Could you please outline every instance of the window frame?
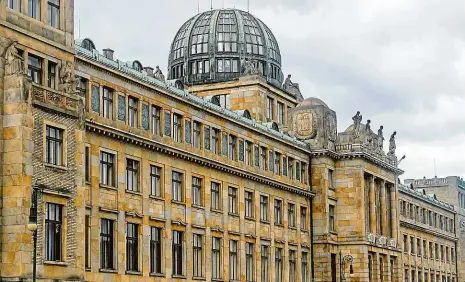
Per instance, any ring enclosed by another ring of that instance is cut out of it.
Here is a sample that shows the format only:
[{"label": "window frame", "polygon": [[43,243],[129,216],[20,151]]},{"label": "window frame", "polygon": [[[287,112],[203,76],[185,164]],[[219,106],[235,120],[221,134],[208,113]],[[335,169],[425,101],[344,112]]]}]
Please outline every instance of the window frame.
[{"label": "window frame", "polygon": [[218,211],[222,210],[221,195],[222,186],[220,182],[212,181],[210,183],[211,200],[210,205],[211,210],[215,210]]},{"label": "window frame", "polygon": [[254,257],[255,253],[254,248],[254,243],[246,242],[245,245],[245,266],[246,282],[251,282],[255,281],[255,273],[254,262],[255,264]]},{"label": "window frame", "polygon": [[[140,192],[140,161],[130,158],[126,158],[126,191],[139,193]],[[130,186],[130,179],[132,180]]]},{"label": "window frame", "polygon": [[[228,189],[228,214],[233,215],[238,215],[238,188],[236,187],[229,186]],[[232,192],[233,190],[234,192],[234,193]]]},{"label": "window frame", "polygon": [[[162,185],[163,181],[162,182],[163,169],[161,166],[150,164],[149,169],[150,169],[149,173],[150,183],[150,195],[156,197],[162,197],[163,193]],[[155,188],[154,186],[155,183]],[[158,187],[158,192],[157,190]]]},{"label": "window frame", "polygon": [[126,271],[131,272],[139,272],[139,260],[140,262],[139,253],[139,229],[140,225],[136,223],[131,222],[127,222],[126,225]]},{"label": "window frame", "polygon": [[[99,163],[99,184],[102,185],[110,187],[117,187],[116,180],[116,168],[117,158],[115,153],[103,150],[100,150]],[[107,169],[106,170],[107,174],[105,176],[106,180],[107,179],[106,183],[104,183],[103,179],[102,179],[104,175],[103,166],[105,165]],[[111,158],[112,162],[109,161],[109,158],[106,161],[102,159],[104,155]],[[112,175],[108,175],[108,172],[111,172]],[[111,183],[107,180],[111,179]]]},{"label": "window frame", "polygon": [[269,222],[269,197],[266,195],[260,195],[260,220],[263,222]]},{"label": "window frame", "polygon": [[254,211],[254,195],[253,191],[245,190],[244,193],[244,216],[251,219],[255,218]]},{"label": "window frame", "polygon": [[[283,224],[283,200],[274,198],[274,224],[278,226],[282,226]],[[279,206],[278,204],[279,202]]]},{"label": "window frame", "polygon": [[110,88],[106,87],[102,87],[102,114],[103,117],[112,120],[114,115],[113,113],[114,101],[114,90]]},{"label": "window frame", "polygon": [[[63,251],[63,242],[64,238],[63,234],[64,216],[64,206],[60,204],[49,202],[45,202],[45,212],[44,245],[45,243],[44,251],[44,255],[45,261],[49,261],[62,262],[64,258]],[[54,207],[52,212],[50,207]],[[48,232],[52,232],[51,236]],[[53,241],[49,241],[50,238]],[[51,231],[55,230],[55,232]]]},{"label": "window frame", "polygon": [[[212,237],[212,279],[222,279],[222,238],[218,237]],[[216,269],[215,266],[215,260],[216,262]]]},{"label": "window frame", "polygon": [[[204,200],[203,191],[203,185],[204,181],[201,177],[193,175],[192,178],[191,184],[192,186],[192,205],[195,206],[202,206],[204,205],[203,200]],[[194,183],[195,181],[193,180],[198,180],[198,183]],[[197,194],[196,192],[197,190]]]},{"label": "window frame", "polygon": [[[116,270],[115,264],[114,249],[114,230],[115,220],[110,219],[106,218],[101,218],[100,221],[100,270]],[[107,228],[104,228],[104,222],[108,223]],[[108,252],[104,251],[108,248]],[[108,228],[108,233],[105,232]]]},{"label": "window frame", "polygon": [[184,254],[184,247],[183,245],[184,231],[172,230],[173,237],[172,244],[172,275],[173,277],[180,276],[184,276],[184,269],[185,263],[183,258]]},{"label": "window frame", "polygon": [[[56,166],[61,167],[67,167],[67,132],[66,128],[60,125],[54,123],[44,122],[44,136],[45,134],[44,143],[44,163],[48,165]],[[55,136],[49,136],[49,131],[51,134],[51,130],[55,131]],[[61,136],[56,137],[57,132]],[[53,147],[53,151],[50,151],[52,148]]]},{"label": "window frame", "polygon": [[154,134],[160,136],[161,136],[161,116],[162,108],[158,106],[154,105],[152,105],[151,110],[152,129],[152,134]]},{"label": "window frame", "polygon": [[[60,0],[47,0],[47,24],[51,26],[58,29],[60,28]],[[51,14],[55,14],[54,16]]]},{"label": "window frame", "polygon": [[138,115],[139,99],[135,97],[131,96],[128,96],[128,107],[127,105],[128,113],[128,117],[127,122],[128,126],[136,128],[138,127]]},{"label": "window frame", "polygon": [[[174,202],[184,202],[185,197],[184,196],[184,173],[179,171],[173,170],[172,173],[172,198]],[[179,175],[179,179],[175,179],[174,175]]]},{"label": "window frame", "polygon": [[193,258],[192,265],[193,277],[198,278],[203,278],[205,273],[204,272],[204,268],[205,262],[204,264],[203,243],[203,236],[201,234],[193,233],[192,248],[192,252]]}]

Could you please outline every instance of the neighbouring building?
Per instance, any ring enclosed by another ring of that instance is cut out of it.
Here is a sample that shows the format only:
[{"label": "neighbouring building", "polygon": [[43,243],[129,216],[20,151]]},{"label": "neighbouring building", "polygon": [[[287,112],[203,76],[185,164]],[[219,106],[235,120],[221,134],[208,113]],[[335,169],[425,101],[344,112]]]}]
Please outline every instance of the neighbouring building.
[{"label": "neighbouring building", "polygon": [[461,177],[455,176],[449,176],[443,178],[433,177],[435,178],[411,179],[406,179],[404,184],[411,185],[416,189],[422,189],[428,194],[434,194],[438,200],[446,202],[454,206],[456,214],[454,225],[456,234],[459,239],[457,248],[458,272],[459,279],[456,281],[465,282],[465,203],[465,182]]},{"label": "neighbouring building", "polygon": [[[90,38],[74,40],[74,0],[8,0],[0,2],[0,156],[1,168],[0,235],[0,281],[30,281],[32,277],[33,227],[37,225],[37,281],[304,281],[408,281],[404,274],[406,258],[401,241],[404,233],[441,244],[450,256],[450,262],[440,262],[432,269],[441,271],[441,277],[454,277],[452,252],[454,236],[449,229],[436,232],[425,230],[419,233],[398,214],[400,197],[430,208],[448,219],[454,218],[456,212],[398,184],[397,178],[402,174],[396,154],[396,131],[386,143],[382,126],[374,133],[370,119],[363,123],[359,111],[353,118],[353,125],[338,133],[336,112],[318,98],[303,98],[299,85],[283,75],[278,42],[269,28],[250,13],[235,9],[220,9],[199,13],[184,23],[174,37],[169,53],[167,78],[158,67],[144,66],[139,60],[125,61],[117,59],[112,49],[99,50]],[[409,255],[408,267],[417,266]],[[33,195],[37,191],[37,207]]]},{"label": "neighbouring building", "polygon": [[423,189],[415,189],[410,185],[405,185],[399,184],[400,229],[402,241],[402,269],[405,281],[440,282],[453,282],[457,281],[457,274],[461,264],[457,261],[458,239],[455,229],[455,224],[456,212],[453,206],[449,204],[438,200],[435,194],[429,194]]}]

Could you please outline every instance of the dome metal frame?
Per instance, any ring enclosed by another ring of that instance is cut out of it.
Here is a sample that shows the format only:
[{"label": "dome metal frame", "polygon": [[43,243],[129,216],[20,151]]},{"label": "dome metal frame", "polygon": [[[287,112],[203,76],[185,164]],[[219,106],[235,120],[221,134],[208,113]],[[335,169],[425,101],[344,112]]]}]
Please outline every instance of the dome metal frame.
[{"label": "dome metal frame", "polygon": [[238,79],[243,73],[246,61],[252,61],[268,83],[281,88],[284,78],[281,67],[281,56],[278,43],[272,31],[259,19],[247,12],[236,9],[218,9],[204,12],[196,15],[184,23],[175,35],[171,45],[168,62],[168,79],[182,79],[188,85],[222,82]]}]

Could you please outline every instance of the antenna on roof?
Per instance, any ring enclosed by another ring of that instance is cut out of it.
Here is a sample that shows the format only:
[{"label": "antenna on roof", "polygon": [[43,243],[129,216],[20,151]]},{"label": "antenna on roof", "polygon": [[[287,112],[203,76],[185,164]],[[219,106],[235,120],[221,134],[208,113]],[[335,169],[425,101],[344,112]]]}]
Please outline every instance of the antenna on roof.
[{"label": "antenna on roof", "polygon": [[437,176],[436,164],[435,157],[434,159],[434,174],[436,178]]},{"label": "antenna on roof", "polygon": [[224,10],[224,0],[222,0],[222,7]]},{"label": "antenna on roof", "polygon": [[81,22],[79,19],[78,23],[79,27],[79,31],[78,36],[80,40],[81,37]]},{"label": "antenna on roof", "polygon": [[250,0],[247,0],[247,11],[249,14],[250,10]]},{"label": "antenna on roof", "polygon": [[213,0],[211,0],[211,10],[213,10]]},{"label": "antenna on roof", "polygon": [[198,0],[198,15],[200,12],[200,0]]}]

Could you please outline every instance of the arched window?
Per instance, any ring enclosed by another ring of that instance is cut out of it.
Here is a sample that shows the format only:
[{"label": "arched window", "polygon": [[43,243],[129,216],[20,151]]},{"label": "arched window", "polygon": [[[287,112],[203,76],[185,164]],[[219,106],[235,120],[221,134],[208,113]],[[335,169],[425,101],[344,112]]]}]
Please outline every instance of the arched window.
[{"label": "arched window", "polygon": [[132,68],[136,70],[137,71],[142,71],[143,68],[141,63],[140,62],[136,60],[136,62],[135,60],[132,64]]},{"label": "arched window", "polygon": [[92,50],[96,49],[94,43],[89,39],[87,38],[82,41],[82,47],[90,51],[94,51]]},{"label": "arched window", "polygon": [[243,117],[244,117],[250,120],[252,119],[250,112],[248,110],[244,110]]}]

